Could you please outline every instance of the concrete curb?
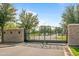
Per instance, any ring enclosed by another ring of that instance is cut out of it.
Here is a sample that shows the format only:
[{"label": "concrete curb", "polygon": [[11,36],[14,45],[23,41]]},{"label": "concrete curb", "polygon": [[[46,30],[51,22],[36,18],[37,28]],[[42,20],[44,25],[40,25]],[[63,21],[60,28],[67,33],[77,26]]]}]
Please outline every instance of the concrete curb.
[{"label": "concrete curb", "polygon": [[74,55],[71,50],[69,46],[68,45],[62,49],[64,49],[64,55],[67,56],[74,56]]},{"label": "concrete curb", "polygon": [[70,51],[71,55],[74,56],[74,55],[71,50],[69,46],[67,46],[69,51]]}]

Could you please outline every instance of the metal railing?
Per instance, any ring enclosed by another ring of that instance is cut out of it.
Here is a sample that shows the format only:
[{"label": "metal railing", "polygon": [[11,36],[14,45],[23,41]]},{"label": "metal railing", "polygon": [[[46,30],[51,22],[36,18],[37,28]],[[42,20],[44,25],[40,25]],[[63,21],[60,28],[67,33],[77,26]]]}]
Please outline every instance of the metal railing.
[{"label": "metal railing", "polygon": [[[25,40],[29,41],[34,42],[32,41],[41,42],[67,42],[67,33],[64,32],[67,32],[63,30],[65,29],[61,29],[60,27],[61,31],[57,30],[60,28],[57,29],[57,27],[52,28],[52,26],[47,26],[49,27],[45,26],[40,26],[35,28],[34,28],[27,33],[26,32],[26,37],[29,37]],[[46,29],[46,27],[47,27],[47,28]]]}]

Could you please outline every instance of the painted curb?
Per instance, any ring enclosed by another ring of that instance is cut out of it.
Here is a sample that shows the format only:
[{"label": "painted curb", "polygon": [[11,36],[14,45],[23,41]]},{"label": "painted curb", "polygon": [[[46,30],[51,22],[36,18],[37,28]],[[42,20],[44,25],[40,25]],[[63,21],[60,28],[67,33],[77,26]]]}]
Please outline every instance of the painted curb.
[{"label": "painted curb", "polygon": [[74,55],[71,50],[69,46],[67,46],[69,51],[70,51],[71,55],[74,56]]},{"label": "painted curb", "polygon": [[[74,54],[72,52],[70,48],[68,45],[62,49],[64,49],[64,54],[65,56],[74,56]],[[67,52],[66,49],[70,52]],[[68,53],[70,53],[68,54]],[[69,54],[71,54],[69,55]]]}]

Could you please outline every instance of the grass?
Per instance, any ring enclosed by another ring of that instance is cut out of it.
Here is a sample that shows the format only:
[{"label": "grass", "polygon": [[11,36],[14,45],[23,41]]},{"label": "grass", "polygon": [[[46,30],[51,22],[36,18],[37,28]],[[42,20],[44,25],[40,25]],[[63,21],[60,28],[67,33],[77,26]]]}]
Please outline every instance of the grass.
[{"label": "grass", "polygon": [[39,36],[39,33],[31,33],[30,36]]},{"label": "grass", "polygon": [[57,36],[57,39],[64,40],[66,40],[66,36]]},{"label": "grass", "polygon": [[79,47],[70,47],[70,48],[72,52],[75,56],[79,56]]},{"label": "grass", "polygon": [[[66,40],[66,36],[65,35],[61,36],[63,35],[58,36],[57,34],[57,39],[59,39],[63,40],[61,39]],[[30,36],[38,36],[42,34],[36,33],[31,33]],[[49,34],[48,36],[50,36]]]},{"label": "grass", "polygon": [[[66,41],[66,35],[61,36],[63,35],[57,35],[56,37],[56,34],[51,34],[54,35],[57,40]],[[30,36],[41,36],[43,34],[37,33],[31,33]],[[50,36],[49,34],[48,36]]]}]

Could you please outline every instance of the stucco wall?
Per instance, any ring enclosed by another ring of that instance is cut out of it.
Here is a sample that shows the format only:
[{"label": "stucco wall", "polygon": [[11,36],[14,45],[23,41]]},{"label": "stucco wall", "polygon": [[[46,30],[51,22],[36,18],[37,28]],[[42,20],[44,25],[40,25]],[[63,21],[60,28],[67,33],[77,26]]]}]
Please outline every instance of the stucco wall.
[{"label": "stucco wall", "polygon": [[69,24],[68,27],[68,45],[79,45],[79,24]]},{"label": "stucco wall", "polygon": [[24,30],[22,29],[12,29],[8,30],[4,30],[4,42],[24,42]]}]

